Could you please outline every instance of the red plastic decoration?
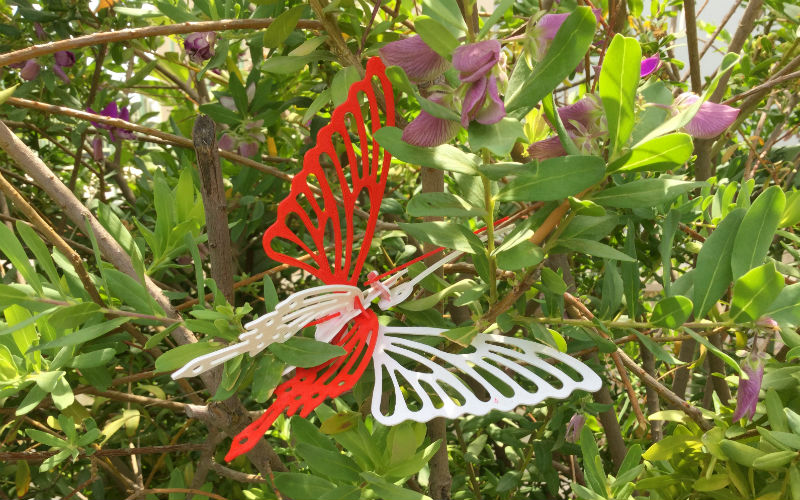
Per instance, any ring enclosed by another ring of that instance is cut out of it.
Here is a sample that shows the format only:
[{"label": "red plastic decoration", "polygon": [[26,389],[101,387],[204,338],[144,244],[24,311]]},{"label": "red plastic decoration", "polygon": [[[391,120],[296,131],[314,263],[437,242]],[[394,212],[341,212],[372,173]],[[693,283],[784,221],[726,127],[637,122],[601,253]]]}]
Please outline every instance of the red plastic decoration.
[{"label": "red plastic decoration", "polygon": [[[368,60],[365,78],[351,86],[347,100],[333,111],[330,123],[319,131],[316,145],[305,154],[302,169],[292,181],[289,195],[278,205],[276,222],[264,233],[263,246],[268,256],[275,260],[307,271],[326,284],[342,284],[357,285],[363,265],[368,254],[385,188],[391,157],[388,152],[383,151],[375,140],[368,137],[359,95],[366,97],[372,134],[383,126],[394,126],[395,114],[392,86],[385,74],[385,67],[379,57]],[[364,236],[358,248],[354,248],[356,201],[365,194],[369,200],[369,215]],[[297,254],[311,255],[311,263],[304,262],[293,256],[274,249],[272,243],[282,239],[297,249]],[[302,223],[303,233],[310,235],[314,245],[310,249],[303,241],[303,234],[298,235],[287,222],[296,217]],[[385,124],[381,120],[379,103],[373,83],[378,79],[385,102]],[[357,129],[359,151],[353,146],[346,123],[348,114]],[[325,249],[325,232],[332,235],[333,259]],[[336,148],[336,144],[344,145],[347,162],[343,166]],[[340,186],[342,193],[342,204],[337,203],[332,186]],[[333,168],[327,171],[320,165],[320,159],[325,157],[331,161]],[[310,186],[317,186],[321,192],[315,193]]]},{"label": "red plastic decoration", "polygon": [[[272,259],[307,271],[326,284],[346,284],[356,286],[369,250],[385,188],[391,157],[367,133],[365,121],[371,124],[370,135],[383,126],[394,126],[395,114],[392,86],[385,74],[385,67],[379,57],[368,60],[365,78],[351,86],[347,100],[333,111],[330,123],[319,131],[316,145],[305,154],[302,169],[292,180],[290,192],[278,205],[276,222],[266,230],[263,239],[264,252]],[[275,390],[276,399],[265,413],[236,436],[225,459],[229,461],[253,448],[278,416],[284,411],[289,415],[306,416],[327,398],[334,398],[352,388],[370,362],[378,336],[378,323],[376,314],[358,302],[359,314],[335,336],[331,343],[343,347],[347,353],[313,368],[298,368],[292,378],[281,384]],[[354,212],[358,199],[366,195],[369,201],[369,216],[362,241],[355,247]],[[299,254],[311,255],[311,263],[305,262],[273,248],[275,240],[287,241]],[[358,134],[358,150],[349,136],[347,120],[348,114]],[[331,243],[334,247],[331,258],[325,248],[325,232],[333,236]],[[336,148],[336,144],[344,145],[347,162],[343,165]],[[380,106],[373,83],[378,83],[386,106]],[[369,112],[369,120],[363,118],[361,100],[364,96]],[[319,162],[326,155],[334,167],[325,170]],[[332,186],[341,187],[342,204],[337,202]],[[300,221],[302,228],[298,233],[289,226],[292,219]],[[312,237],[313,249],[303,242],[303,235]],[[386,109],[382,124],[380,108]],[[320,192],[311,190],[316,185]]]}]

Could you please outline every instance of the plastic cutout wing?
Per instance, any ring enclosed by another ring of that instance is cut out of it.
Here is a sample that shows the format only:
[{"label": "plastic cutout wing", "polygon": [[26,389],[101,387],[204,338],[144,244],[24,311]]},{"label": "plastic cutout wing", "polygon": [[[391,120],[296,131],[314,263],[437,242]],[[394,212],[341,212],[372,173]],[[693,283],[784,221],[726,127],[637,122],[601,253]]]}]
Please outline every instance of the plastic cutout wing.
[{"label": "plastic cutout wing", "polygon": [[380,127],[395,125],[393,91],[380,58],[369,59],[365,78],[351,86],[346,100],[333,111],[329,124],[319,131],[316,145],[305,154],[301,171],[293,178],[288,196],[278,205],[276,222],[266,230],[263,239],[264,250],[271,259],[296,267],[318,278],[324,285],[296,292],[277,305],[275,310],[247,324],[238,343],[195,359],[171,375],[175,378],[198,375],[242,354],[255,355],[273,342],[284,342],[307,326],[316,325],[315,339],[343,347],[346,353],[312,368],[295,368],[292,376],[276,387],[274,403],[257,419],[234,438],[226,461],[251,450],[280,414],[306,416],[324,401],[350,390],[372,362],[375,380],[371,412],[378,422],[391,426],[408,419],[423,422],[439,417],[455,418],[465,414],[484,415],[493,409],[508,411],[520,405],[535,405],[547,398],[567,398],[575,389],[593,392],[601,388],[601,378],[580,361],[547,346],[519,338],[480,333],[468,349],[455,355],[414,339],[420,336],[439,337],[444,330],[422,327],[389,327],[380,325],[371,305],[376,298],[383,310],[403,302],[422,278],[462,254],[453,251],[413,278],[397,284],[404,270],[382,281],[373,272],[363,283],[368,287],[362,291],[358,286],[378,219],[391,159],[372,137]]}]

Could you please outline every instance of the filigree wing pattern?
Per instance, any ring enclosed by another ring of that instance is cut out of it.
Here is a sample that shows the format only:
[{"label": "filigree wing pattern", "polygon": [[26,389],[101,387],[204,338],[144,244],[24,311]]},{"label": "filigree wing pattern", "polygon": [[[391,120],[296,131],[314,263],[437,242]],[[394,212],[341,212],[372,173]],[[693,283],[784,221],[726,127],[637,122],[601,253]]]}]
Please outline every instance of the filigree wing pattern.
[{"label": "filigree wing pattern", "polygon": [[297,368],[293,377],[277,386],[274,393],[276,398],[265,413],[234,437],[230,450],[224,459],[229,461],[253,448],[278,416],[285,410],[288,416],[298,413],[304,418],[327,398],[334,398],[352,389],[368,365],[379,337],[379,327],[377,315],[372,310],[366,310],[357,316],[331,340],[331,344],[342,346],[347,353],[315,367],[309,368]]},{"label": "filigree wing pattern", "polygon": [[246,331],[239,336],[240,342],[202,356],[197,357],[172,374],[173,379],[199,375],[239,355],[246,353],[255,356],[270,344],[284,342],[308,325],[338,316],[345,316],[355,308],[356,301],[360,301],[362,296],[358,288],[347,285],[326,285],[302,290],[291,295],[286,299],[277,304],[273,311],[258,318],[245,325]]},{"label": "filigree wing pattern", "polygon": [[492,410],[509,411],[520,405],[535,405],[548,398],[564,399],[577,389],[593,393],[601,387],[601,378],[580,361],[545,345],[522,339],[497,335],[477,334],[468,353],[452,354],[414,340],[393,335],[439,335],[440,329],[387,327],[373,355],[375,382],[371,411],[376,420],[385,425],[395,425],[406,420],[425,422],[436,417],[455,418],[464,414],[483,415]]},{"label": "filigree wing pattern", "polygon": [[[278,206],[276,222],[268,228],[263,237],[263,246],[268,256],[274,260],[294,266],[308,272],[327,284],[342,284],[357,285],[361,271],[369,250],[385,188],[391,157],[375,141],[372,134],[383,126],[394,126],[394,110],[393,91],[380,58],[375,57],[368,61],[365,78],[351,86],[347,100],[333,111],[330,123],[319,131],[316,145],[305,154],[302,170],[292,179],[290,193]],[[359,204],[369,215],[362,228],[358,227],[361,218],[355,215]],[[356,244],[355,235],[361,228],[364,233],[363,239]],[[308,255],[309,261],[300,260],[297,255]],[[379,104],[379,99],[384,99],[384,105]]]}]

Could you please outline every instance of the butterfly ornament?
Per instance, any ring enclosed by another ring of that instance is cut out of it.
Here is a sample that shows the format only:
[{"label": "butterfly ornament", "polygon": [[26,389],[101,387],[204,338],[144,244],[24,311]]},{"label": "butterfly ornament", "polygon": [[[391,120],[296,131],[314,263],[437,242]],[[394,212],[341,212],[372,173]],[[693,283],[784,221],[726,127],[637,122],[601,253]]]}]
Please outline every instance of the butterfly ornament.
[{"label": "butterfly ornament", "polygon": [[[406,271],[400,268],[381,275],[371,272],[362,291],[358,286],[375,229],[392,157],[371,137],[383,126],[395,125],[393,92],[382,62],[377,56],[368,61],[365,78],[351,86],[346,101],[333,110],[330,122],[318,132],[316,145],[305,154],[301,171],[293,178],[288,196],[278,204],[276,222],[264,233],[263,246],[269,258],[299,268],[325,284],[293,293],[271,312],[247,324],[240,342],[194,359],[172,374],[173,379],[198,375],[242,354],[256,355],[272,343],[284,342],[307,326],[315,326],[315,339],[343,347],[346,353],[311,368],[289,367],[284,374],[295,373],[274,389],[275,400],[262,415],[235,437],[225,459],[229,461],[253,448],[280,414],[307,416],[326,399],[336,397],[353,388],[371,363],[375,374],[370,412],[379,423],[391,426],[407,420],[425,422],[437,417],[455,418],[465,414],[484,415],[492,410],[509,411],[520,405],[535,405],[548,398],[566,399],[574,390],[593,392],[601,388],[601,378],[580,361],[546,345],[514,337],[479,333],[466,351],[453,354],[431,345],[430,337],[441,337],[442,328],[383,326],[371,306],[376,299],[379,309],[389,309],[409,297],[420,280],[463,254],[454,250],[413,278],[400,282]],[[357,205],[367,209],[366,226],[359,241],[357,231]],[[502,235],[509,228],[499,228],[495,234]],[[289,253],[305,255],[303,260]]]}]

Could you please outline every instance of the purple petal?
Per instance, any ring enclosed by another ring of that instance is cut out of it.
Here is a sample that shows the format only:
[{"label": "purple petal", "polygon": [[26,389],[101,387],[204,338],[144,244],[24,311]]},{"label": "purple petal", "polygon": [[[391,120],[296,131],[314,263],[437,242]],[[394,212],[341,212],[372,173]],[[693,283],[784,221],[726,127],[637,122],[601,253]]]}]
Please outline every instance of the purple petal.
[{"label": "purple petal", "polygon": [[63,70],[63,69],[57,64],[53,66],[52,70],[65,84],[69,84],[70,83],[70,79]]},{"label": "purple petal", "polygon": [[574,414],[573,416],[567,424],[565,440],[572,443],[577,443],[579,439],[582,429],[584,426],[586,421],[586,417],[580,414]]},{"label": "purple petal", "polygon": [[[540,19],[536,25],[539,30],[539,37],[547,41],[552,41],[556,35],[561,26],[570,14],[568,12],[563,14],[547,14]],[[592,9],[598,23],[602,18],[602,9]]]},{"label": "purple petal", "polygon": [[70,67],[76,63],[76,57],[74,53],[70,51],[59,51],[54,54],[54,58],[56,62],[59,66],[66,67]]},{"label": "purple petal", "polygon": [[738,388],[736,408],[732,417],[734,422],[744,418],[751,420],[755,413],[762,382],[764,370],[763,364],[759,364],[756,368],[750,367],[746,361],[741,370],[748,376],[747,380],[740,376],[740,380]]},{"label": "purple petal", "polygon": [[476,116],[476,120],[481,124],[488,125],[496,123],[506,116],[504,105],[499,96],[496,76],[491,75],[487,87],[489,99],[486,106],[480,109]]},{"label": "purple petal", "polygon": [[567,155],[567,153],[563,147],[558,136],[554,136],[549,138],[535,142],[528,147],[528,152],[531,157],[537,160],[543,160]]},{"label": "purple petal", "polygon": [[645,78],[654,72],[660,65],[660,58],[658,54],[644,59],[641,61],[640,78]]},{"label": "purple petal", "polygon": [[38,62],[34,59],[29,59],[31,60],[26,61],[24,66],[20,72],[20,77],[26,81],[30,81],[36,78],[39,74],[41,68]]},{"label": "purple petal", "polygon": [[92,143],[93,159],[97,162],[103,161],[103,142],[101,137],[98,135],[94,137]]},{"label": "purple petal", "polygon": [[233,97],[227,96],[223,96],[219,98],[219,100],[220,104],[227,109],[231,110],[232,111],[237,111],[237,108],[234,100]]},{"label": "purple petal", "polygon": [[590,129],[590,125],[595,121],[595,117],[601,111],[601,105],[596,96],[588,93],[585,97],[570,105],[558,108],[557,112],[567,130],[577,130],[575,123],[579,124],[585,129]]},{"label": "purple petal", "polygon": [[129,111],[127,107],[122,107],[119,118],[125,121],[130,121]]},{"label": "purple petal", "polygon": [[235,144],[234,138],[227,134],[223,134],[220,138],[218,142],[218,148],[228,151],[233,151]]},{"label": "purple petal", "polygon": [[258,151],[258,143],[254,142],[244,142],[239,144],[238,151],[241,156],[247,157],[251,157],[255,155]]},{"label": "purple petal", "polygon": [[460,73],[460,77],[461,82],[474,82],[484,77],[498,63],[501,47],[499,41],[495,40],[487,40],[479,42],[460,46],[456,48],[453,54],[453,65]]},{"label": "purple petal", "polygon": [[486,90],[488,82],[488,78],[481,78],[481,79],[471,84],[467,90],[464,99],[462,107],[461,124],[463,127],[467,127],[469,123],[477,114],[485,102],[486,96]]},{"label": "purple petal", "polygon": [[36,33],[37,38],[43,40],[47,38],[47,35],[42,26],[39,22],[35,22],[34,25],[35,35]]},{"label": "purple petal", "polygon": [[119,118],[119,111],[116,102],[112,101],[100,112],[100,115],[110,118]]},{"label": "purple petal", "polygon": [[448,61],[434,51],[418,36],[391,42],[380,49],[380,55],[386,64],[400,66],[412,82],[417,83],[434,80],[448,69],[449,65]]},{"label": "purple petal", "polygon": [[[92,121],[89,122],[95,127],[101,129],[105,129],[107,130],[111,128],[110,126],[96,122]],[[90,113],[99,115],[101,113],[99,113],[95,111],[90,107],[86,107],[86,111]]]},{"label": "purple petal", "polygon": [[200,63],[213,57],[214,53],[213,47],[216,36],[216,32],[198,32],[187,35],[184,40],[184,47],[185,51],[191,60],[195,62]]},{"label": "purple petal", "polygon": [[707,139],[716,137],[725,131],[736,119],[740,110],[726,105],[709,102],[708,101],[703,103],[698,111],[689,123],[685,127],[686,132],[696,138]]},{"label": "purple petal", "polygon": [[435,117],[421,110],[419,115],[410,123],[406,127],[403,131],[402,140],[410,144],[423,147],[432,147],[447,143],[453,139],[458,133],[461,127],[458,122]]}]

